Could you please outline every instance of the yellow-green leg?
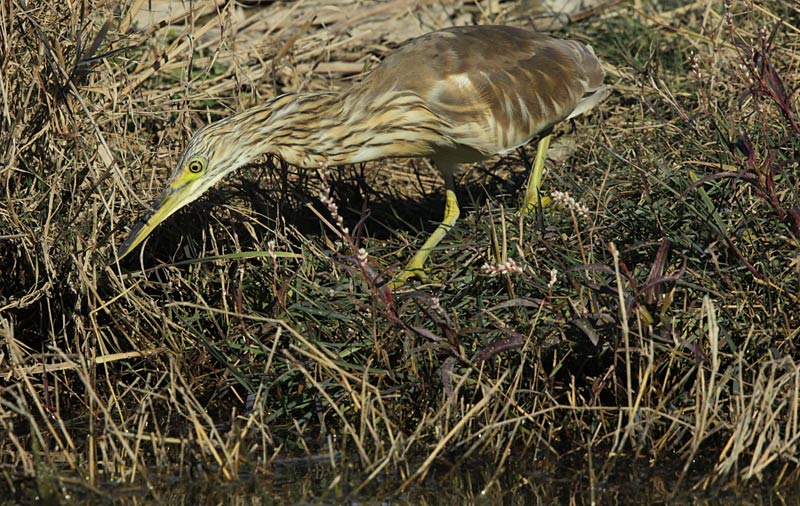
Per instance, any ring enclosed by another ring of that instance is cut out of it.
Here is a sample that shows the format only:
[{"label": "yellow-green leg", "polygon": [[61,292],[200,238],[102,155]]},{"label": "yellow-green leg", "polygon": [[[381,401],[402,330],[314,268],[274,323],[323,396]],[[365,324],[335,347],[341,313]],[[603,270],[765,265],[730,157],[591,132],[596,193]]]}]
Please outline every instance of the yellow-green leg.
[{"label": "yellow-green leg", "polygon": [[424,264],[432,252],[454,225],[459,217],[460,211],[451,178],[445,177],[447,187],[446,194],[446,203],[444,217],[441,223],[407,264],[404,269],[397,274],[392,282],[392,287],[396,288],[403,285],[407,280],[415,276],[424,282],[427,277],[424,268]]},{"label": "yellow-green leg", "polygon": [[[545,161],[550,142],[552,136],[549,134],[540,139],[537,146],[537,151],[532,171],[529,176],[525,197],[521,210],[521,212],[526,213],[534,209],[539,204],[539,190],[541,186]],[[549,197],[545,196],[541,198],[542,206],[548,205],[550,201]]]}]

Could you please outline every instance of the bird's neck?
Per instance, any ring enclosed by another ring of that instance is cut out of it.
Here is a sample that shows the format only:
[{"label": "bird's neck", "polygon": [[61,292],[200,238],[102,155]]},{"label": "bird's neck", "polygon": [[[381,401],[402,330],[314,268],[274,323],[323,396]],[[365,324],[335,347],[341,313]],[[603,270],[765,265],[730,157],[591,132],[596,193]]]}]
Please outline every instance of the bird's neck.
[{"label": "bird's neck", "polygon": [[261,139],[253,139],[260,147],[261,154],[275,154],[291,164],[307,168],[356,163],[388,157],[430,156],[443,141],[444,125],[424,104],[419,97],[411,93],[392,93],[373,98],[364,97],[356,87],[345,93],[321,92],[283,95],[263,105],[235,115],[242,124],[241,132],[254,132]]}]

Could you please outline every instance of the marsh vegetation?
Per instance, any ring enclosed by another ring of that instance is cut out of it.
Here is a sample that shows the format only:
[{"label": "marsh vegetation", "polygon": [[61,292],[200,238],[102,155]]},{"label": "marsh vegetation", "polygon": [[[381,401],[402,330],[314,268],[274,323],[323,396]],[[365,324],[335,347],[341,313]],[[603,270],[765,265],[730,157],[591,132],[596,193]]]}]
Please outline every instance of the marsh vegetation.
[{"label": "marsh vegetation", "polygon": [[[308,476],[340,499],[368,490],[381,497],[440,480],[444,468],[473,496],[563,498],[563,468],[586,487],[645,472],[654,498],[754,484],[777,490],[797,483],[800,429],[800,125],[797,86],[800,81],[800,7],[780,0],[589,3],[563,20],[530,1],[259,2],[71,2],[0,1],[0,321],[0,459],[4,489],[20,497],[102,496],[129,485],[160,499],[178,491],[171,482],[268,482],[296,458],[314,463]],[[590,43],[605,64],[612,95],[589,115],[558,127],[543,190],[568,193],[577,205],[556,202],[527,217],[516,214],[535,145],[469,168],[458,181],[463,217],[429,260],[431,281],[391,292],[384,284],[435,226],[444,205],[438,175],[424,160],[388,160],[329,171],[325,178],[265,157],[164,223],[132,257],[118,262],[116,248],[159,191],[193,130],[283,92],[345,88],[402,41],[440,27],[477,22],[543,28]]]}]

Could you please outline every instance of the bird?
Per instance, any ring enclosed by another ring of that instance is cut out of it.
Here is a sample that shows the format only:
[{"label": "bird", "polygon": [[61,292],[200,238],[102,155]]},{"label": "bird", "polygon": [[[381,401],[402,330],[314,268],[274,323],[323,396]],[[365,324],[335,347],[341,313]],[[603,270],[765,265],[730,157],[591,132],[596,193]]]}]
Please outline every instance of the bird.
[{"label": "bird", "polygon": [[412,278],[426,279],[424,264],[461,215],[453,176],[458,166],[483,161],[495,155],[507,153],[539,137],[537,152],[527,185],[522,211],[540,203],[539,189],[552,129],[558,123],[585,113],[601,102],[607,93],[602,65],[591,46],[575,40],[560,39],[545,33],[503,25],[456,26],[426,33],[401,45],[346,91],[287,93],[203,127],[191,137],[160,196],[118,249],[119,260],[129,254],[165,219],[200,196],[221,179],[266,154],[276,155],[289,164],[308,169],[355,164],[387,158],[429,157],[442,176],[445,189],[445,209],[442,221],[394,279],[393,286],[401,286]]}]

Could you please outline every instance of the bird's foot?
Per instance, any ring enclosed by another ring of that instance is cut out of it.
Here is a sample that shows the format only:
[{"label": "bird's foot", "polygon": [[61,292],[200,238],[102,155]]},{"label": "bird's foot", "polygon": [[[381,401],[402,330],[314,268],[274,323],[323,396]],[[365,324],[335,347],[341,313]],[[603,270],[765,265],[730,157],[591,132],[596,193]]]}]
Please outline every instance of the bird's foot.
[{"label": "bird's foot", "polygon": [[396,274],[389,284],[391,289],[395,290],[405,286],[410,279],[415,278],[419,279],[423,283],[428,283],[428,276],[425,270],[421,267],[412,266],[410,263],[402,270]]},{"label": "bird's foot", "polygon": [[[520,208],[517,213],[518,215],[527,216],[533,215],[535,211],[539,205],[539,201],[533,201],[529,202],[525,202]],[[541,196],[541,207],[543,208],[547,207],[551,204],[552,200],[549,196]]]}]

